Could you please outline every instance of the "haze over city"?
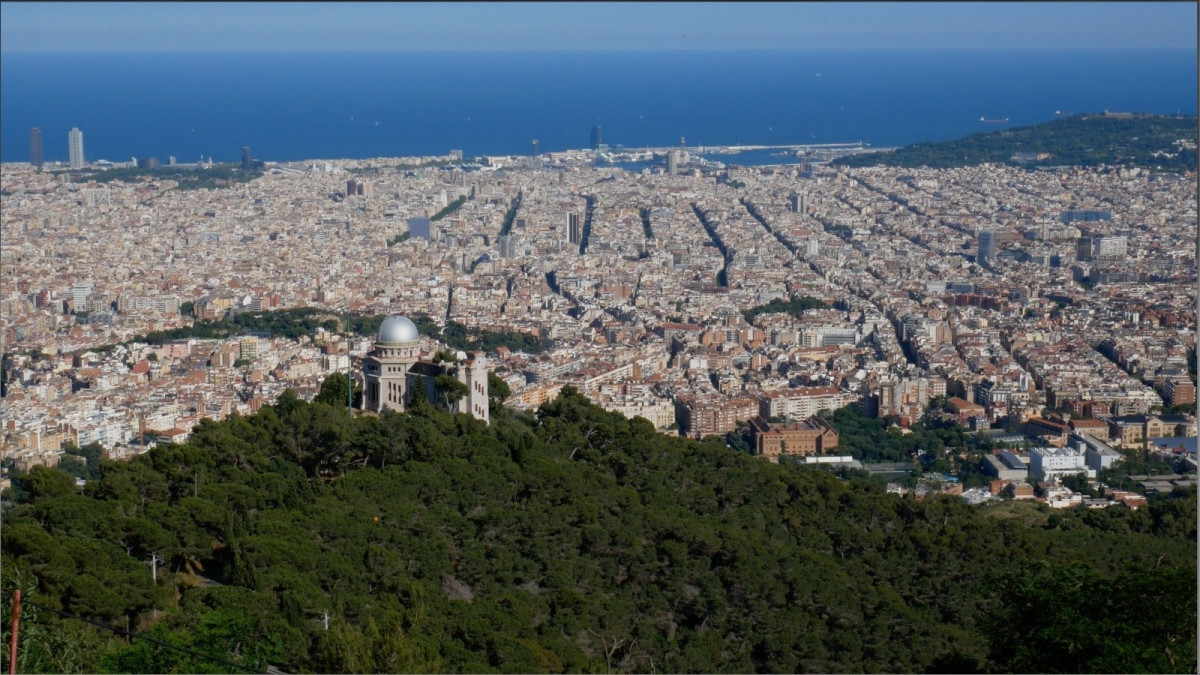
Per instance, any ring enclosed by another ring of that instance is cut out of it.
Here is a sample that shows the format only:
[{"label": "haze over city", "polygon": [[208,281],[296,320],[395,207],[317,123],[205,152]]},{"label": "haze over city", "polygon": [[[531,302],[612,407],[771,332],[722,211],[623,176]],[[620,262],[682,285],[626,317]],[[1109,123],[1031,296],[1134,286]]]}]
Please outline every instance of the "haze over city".
[{"label": "haze over city", "polygon": [[22,672],[1195,672],[1196,664],[1197,15],[1193,3],[1,3],[0,19],[0,533],[3,660]]}]

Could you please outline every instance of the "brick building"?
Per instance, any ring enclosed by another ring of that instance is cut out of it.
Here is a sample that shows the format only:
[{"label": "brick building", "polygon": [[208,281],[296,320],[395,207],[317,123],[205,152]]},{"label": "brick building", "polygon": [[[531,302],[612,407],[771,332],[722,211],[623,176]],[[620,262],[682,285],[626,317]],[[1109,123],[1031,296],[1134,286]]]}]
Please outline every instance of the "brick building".
[{"label": "brick building", "polygon": [[830,424],[819,417],[812,417],[802,423],[785,425],[771,424],[759,416],[751,421],[751,425],[755,432],[754,454],[765,457],[773,462],[777,462],[781,456],[791,456],[796,457],[826,454],[838,445],[838,434]]}]

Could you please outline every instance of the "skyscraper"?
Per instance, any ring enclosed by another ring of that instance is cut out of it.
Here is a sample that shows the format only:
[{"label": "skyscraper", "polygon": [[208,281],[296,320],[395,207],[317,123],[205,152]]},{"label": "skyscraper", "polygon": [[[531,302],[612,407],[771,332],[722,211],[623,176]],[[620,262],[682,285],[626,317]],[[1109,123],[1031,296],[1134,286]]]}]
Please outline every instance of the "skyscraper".
[{"label": "skyscraper", "polygon": [[245,146],[242,148],[241,161],[241,167],[243,171],[249,171],[251,167],[251,156],[249,146]]},{"label": "skyscraper", "polygon": [[500,257],[506,259],[515,257],[516,242],[514,237],[511,235],[503,235],[498,238],[499,251]]},{"label": "skyscraper", "polygon": [[84,157],[83,134],[78,128],[72,128],[69,132],[68,138],[69,144],[69,166],[73,169],[79,169],[83,167],[84,163]]},{"label": "skyscraper", "polygon": [[590,147],[594,150],[598,150],[602,142],[602,127],[598,125],[591,130],[590,141]]},{"label": "skyscraper", "polygon": [[43,144],[42,131],[36,127],[30,131],[30,162],[33,167],[40,171],[44,163]]},{"label": "skyscraper", "polygon": [[423,217],[415,217],[408,220],[410,239],[423,239],[429,242],[430,238],[431,222],[429,218]]},{"label": "skyscraper", "polygon": [[580,245],[582,238],[582,227],[580,221],[579,214],[571,211],[568,215],[568,238],[569,244],[577,246]]},{"label": "skyscraper", "polygon": [[977,234],[978,247],[977,262],[982,264],[991,260],[996,255],[996,249],[995,232],[992,230],[979,230]]},{"label": "skyscraper", "polygon": [[680,158],[680,153],[676,150],[668,150],[666,158],[666,170],[669,175],[678,175],[678,170]]}]

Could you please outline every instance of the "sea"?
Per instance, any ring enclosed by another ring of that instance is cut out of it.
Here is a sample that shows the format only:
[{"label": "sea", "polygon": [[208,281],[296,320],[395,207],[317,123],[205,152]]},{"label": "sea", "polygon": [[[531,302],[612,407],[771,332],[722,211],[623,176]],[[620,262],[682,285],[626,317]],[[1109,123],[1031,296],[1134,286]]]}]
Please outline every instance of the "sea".
[{"label": "sea", "polygon": [[[237,162],[245,145],[256,159],[283,162],[322,159],[442,155],[458,148],[466,157],[530,153],[533,138],[542,153],[588,147],[592,128],[600,125],[602,142],[632,149],[669,146],[776,145],[862,142],[878,148],[957,138],[974,132],[1034,124],[1068,114],[1108,110],[1197,115],[1197,50],[1113,49],[851,51],[799,49],[792,51],[397,52],[348,53],[5,53],[0,61],[0,162],[28,162],[30,128],[42,129],[46,161],[66,161],[68,129],[82,130],[87,161],[154,157],[161,160]],[[779,153],[762,151],[754,163],[772,163]]]}]

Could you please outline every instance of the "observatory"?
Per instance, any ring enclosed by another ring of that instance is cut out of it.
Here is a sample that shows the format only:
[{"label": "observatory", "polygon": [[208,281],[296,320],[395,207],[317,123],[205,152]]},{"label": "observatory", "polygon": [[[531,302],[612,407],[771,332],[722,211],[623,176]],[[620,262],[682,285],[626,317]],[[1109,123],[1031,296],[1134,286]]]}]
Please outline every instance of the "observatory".
[{"label": "observatory", "polygon": [[[364,387],[362,403],[364,410],[380,413],[389,410],[399,412],[407,411],[412,404],[414,393],[419,389],[429,401],[446,407],[453,412],[470,414],[489,423],[487,358],[481,350],[454,362],[435,363],[421,358],[420,334],[415,324],[404,316],[389,316],[381,324],[373,350],[362,360]],[[455,401],[447,400],[444,392],[436,386],[437,377],[445,375],[450,376],[466,386],[468,393]]]}]

